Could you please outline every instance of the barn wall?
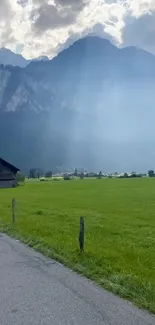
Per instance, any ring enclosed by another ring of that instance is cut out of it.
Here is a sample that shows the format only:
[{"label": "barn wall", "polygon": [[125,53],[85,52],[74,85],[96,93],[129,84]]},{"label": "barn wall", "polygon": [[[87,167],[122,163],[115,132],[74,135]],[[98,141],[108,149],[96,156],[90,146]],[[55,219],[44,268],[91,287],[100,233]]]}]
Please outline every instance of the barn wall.
[{"label": "barn wall", "polygon": [[0,188],[11,188],[17,185],[17,184],[16,180],[11,180],[3,181],[5,180],[0,180]]}]

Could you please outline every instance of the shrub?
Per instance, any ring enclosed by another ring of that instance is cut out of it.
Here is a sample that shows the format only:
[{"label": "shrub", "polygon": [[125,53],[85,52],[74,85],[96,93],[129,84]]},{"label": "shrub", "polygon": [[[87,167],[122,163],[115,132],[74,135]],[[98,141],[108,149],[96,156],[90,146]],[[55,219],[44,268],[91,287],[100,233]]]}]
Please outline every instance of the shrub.
[{"label": "shrub", "polygon": [[60,181],[62,179],[59,177],[54,177],[53,176],[52,181]]},{"label": "shrub", "polygon": [[41,178],[40,179],[41,182],[46,181],[45,177],[43,177]]},{"label": "shrub", "polygon": [[64,175],[64,180],[72,180],[72,178],[67,174]]},{"label": "shrub", "polygon": [[18,184],[19,183],[24,183],[25,181],[25,175],[21,172],[17,172],[16,179]]}]

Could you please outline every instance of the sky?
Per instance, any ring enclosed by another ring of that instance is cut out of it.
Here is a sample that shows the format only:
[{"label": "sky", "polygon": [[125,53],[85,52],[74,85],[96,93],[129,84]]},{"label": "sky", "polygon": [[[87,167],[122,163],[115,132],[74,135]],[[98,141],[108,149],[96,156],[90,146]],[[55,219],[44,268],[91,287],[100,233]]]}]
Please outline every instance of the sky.
[{"label": "sky", "polygon": [[21,54],[26,58],[34,58],[39,56],[46,55],[50,58],[54,57],[58,52],[71,44],[76,40],[89,34],[96,35],[108,39],[114,44],[118,46],[136,46],[155,54],[155,0],[0,0],[0,48],[4,47],[8,48],[17,53]]}]

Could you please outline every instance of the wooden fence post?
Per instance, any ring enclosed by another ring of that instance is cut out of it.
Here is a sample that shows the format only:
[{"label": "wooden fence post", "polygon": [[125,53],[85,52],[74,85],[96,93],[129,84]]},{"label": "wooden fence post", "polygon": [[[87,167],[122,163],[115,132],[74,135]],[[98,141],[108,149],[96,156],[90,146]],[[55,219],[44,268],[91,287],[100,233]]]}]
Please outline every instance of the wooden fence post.
[{"label": "wooden fence post", "polygon": [[79,242],[80,250],[83,251],[84,251],[84,217],[80,217],[80,225],[79,238]]},{"label": "wooden fence post", "polygon": [[12,199],[12,220],[14,224],[15,222],[15,214],[16,200],[14,199]]}]

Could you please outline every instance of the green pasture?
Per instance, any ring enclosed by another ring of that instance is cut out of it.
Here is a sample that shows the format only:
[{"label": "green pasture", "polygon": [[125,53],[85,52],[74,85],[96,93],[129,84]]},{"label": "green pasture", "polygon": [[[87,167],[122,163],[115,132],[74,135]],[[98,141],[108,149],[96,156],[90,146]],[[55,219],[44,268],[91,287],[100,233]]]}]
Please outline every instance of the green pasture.
[{"label": "green pasture", "polygon": [[[63,263],[78,272],[90,278],[98,283],[105,288],[119,295],[132,301],[139,306],[147,309],[155,313],[155,178],[141,178],[137,179],[104,179],[100,180],[94,179],[82,180],[37,182],[27,181],[24,186],[12,189],[0,189],[0,230],[14,236],[24,242],[45,254]],[[80,215],[85,217],[85,249],[83,253],[80,253],[78,244],[79,224]],[[16,197],[16,223],[12,224],[11,199]]]}]

